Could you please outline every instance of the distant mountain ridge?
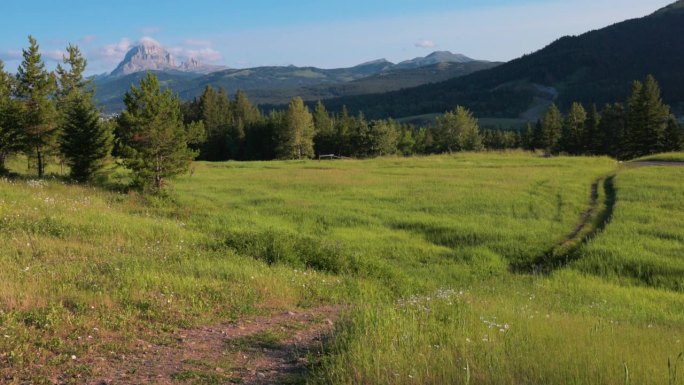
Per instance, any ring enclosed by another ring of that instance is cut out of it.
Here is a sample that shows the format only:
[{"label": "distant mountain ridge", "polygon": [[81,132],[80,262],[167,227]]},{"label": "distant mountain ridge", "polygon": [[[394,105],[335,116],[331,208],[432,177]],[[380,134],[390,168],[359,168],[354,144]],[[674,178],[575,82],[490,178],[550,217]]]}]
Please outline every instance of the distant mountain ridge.
[{"label": "distant mountain ridge", "polygon": [[471,59],[464,55],[443,51],[435,52],[425,57],[409,60],[396,64],[384,59],[370,61],[348,68],[324,69],[313,67],[277,66],[236,69],[206,65],[192,58],[178,65],[172,55],[154,40],[144,40],[129,51],[123,61],[108,75],[94,77],[97,101],[108,112],[116,112],[122,108],[123,95],[149,71],[158,75],[164,86],[171,89],[185,100],[199,96],[206,86],[222,87],[231,92],[240,89],[246,91],[254,103],[262,104],[278,104],[285,103],[295,96],[301,96],[306,100],[320,99],[371,92],[385,92],[443,80],[500,64]]},{"label": "distant mountain ridge", "polygon": [[536,120],[553,101],[566,109],[574,100],[587,105],[595,103],[601,108],[605,103],[624,100],[629,93],[633,80],[642,80],[650,73],[660,82],[664,101],[672,106],[677,113],[684,114],[684,14],[684,0],[680,0],[647,16],[622,22],[577,36],[565,36],[538,51],[493,68],[457,78],[395,92],[344,97],[325,101],[327,108],[338,111],[344,104],[352,112],[362,110],[371,118],[415,116],[446,111],[463,104],[480,117],[522,118]]}]

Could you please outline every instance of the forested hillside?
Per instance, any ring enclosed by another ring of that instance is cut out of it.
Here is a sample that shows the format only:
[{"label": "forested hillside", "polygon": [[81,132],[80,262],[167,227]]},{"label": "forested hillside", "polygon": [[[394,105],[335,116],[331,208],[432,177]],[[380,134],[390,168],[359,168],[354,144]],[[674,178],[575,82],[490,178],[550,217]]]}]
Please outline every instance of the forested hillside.
[{"label": "forested hillside", "polygon": [[480,116],[513,117],[539,112],[538,106],[555,101],[563,110],[575,101],[587,104],[595,103],[599,105],[624,98],[629,94],[632,81],[652,74],[661,83],[664,100],[678,112],[684,110],[684,73],[681,68],[684,58],[684,1],[678,1],[670,6],[643,18],[625,21],[603,29],[592,31],[576,37],[563,37],[541,50],[492,69],[475,73],[468,76],[391,93],[339,98],[325,102],[328,109],[339,111],[344,104],[353,113],[362,109],[370,118],[411,116],[445,111],[458,104],[466,106]]}]

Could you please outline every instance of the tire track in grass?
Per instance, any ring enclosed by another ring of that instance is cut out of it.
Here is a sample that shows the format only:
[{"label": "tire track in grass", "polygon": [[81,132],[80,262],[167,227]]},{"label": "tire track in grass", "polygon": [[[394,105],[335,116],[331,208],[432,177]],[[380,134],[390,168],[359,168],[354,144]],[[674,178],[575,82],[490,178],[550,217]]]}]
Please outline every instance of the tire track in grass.
[{"label": "tire track in grass", "polygon": [[[591,187],[591,193],[589,206],[582,214],[576,227],[559,243],[555,245],[548,251],[529,262],[510,267],[512,271],[523,274],[550,274],[554,271],[562,268],[581,257],[579,250],[581,246],[602,232],[611,221],[617,198],[614,180],[621,170],[619,168],[616,172],[593,183]],[[678,161],[655,161],[634,161],[621,164],[622,168],[639,167],[684,167],[684,162]],[[602,195],[600,189],[604,189]]]},{"label": "tire track in grass", "polygon": [[523,274],[550,274],[554,271],[563,268],[568,264],[581,257],[579,250],[581,246],[601,232],[611,221],[616,201],[616,190],[614,184],[614,179],[617,173],[615,173],[598,180],[592,184],[588,208],[581,214],[579,222],[572,231],[551,249],[529,262],[512,266],[511,269],[515,272]]}]

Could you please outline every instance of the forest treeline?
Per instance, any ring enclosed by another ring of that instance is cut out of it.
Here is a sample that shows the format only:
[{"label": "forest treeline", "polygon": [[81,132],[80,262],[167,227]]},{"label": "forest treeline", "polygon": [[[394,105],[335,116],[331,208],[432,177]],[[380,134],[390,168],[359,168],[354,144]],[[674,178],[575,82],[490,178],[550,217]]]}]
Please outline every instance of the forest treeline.
[{"label": "forest treeline", "polygon": [[459,105],[437,117],[433,124],[419,127],[388,119],[369,120],[361,113],[351,116],[343,106],[340,113],[329,113],[320,101],[311,112],[300,97],[293,99],[285,109],[264,113],[239,89],[231,99],[226,90],[207,87],[199,98],[183,103],[169,90],[163,91],[155,75],[149,73],[124,96],[125,110],[115,119],[104,120],[93,100],[93,87],[84,77],[86,63],[77,46],[69,45],[63,61],[53,73],[46,70],[36,40],[29,36],[29,47],[23,51],[23,60],[14,76],[6,72],[0,61],[0,169],[4,169],[4,159],[15,153],[25,153],[41,178],[44,174],[47,160],[56,158],[68,165],[72,179],[81,182],[91,181],[113,160],[132,171],[134,184],[144,189],[162,190],[166,178],[187,171],[191,161],[196,158],[211,161],[237,160],[304,159],[325,155],[362,158],[390,155],[412,155],[521,148],[553,154],[590,155],[608,155],[622,160],[661,152],[681,150],[684,135],[669,107],[662,102],[659,85],[652,76],[633,84],[631,96],[624,102],[608,104],[599,111],[596,106],[585,107],[574,102],[564,115],[554,104],[547,110],[544,117],[522,131],[481,130],[477,120],[469,110]]},{"label": "forest treeline", "polygon": [[224,89],[215,90],[209,85],[198,99],[182,104],[186,123],[197,121],[203,122],[207,135],[206,141],[199,147],[201,159],[213,161],[230,160],[255,160],[309,158],[316,156],[333,154],[339,156],[360,158],[387,155],[413,155],[463,151],[495,150],[519,148],[542,151],[551,154],[590,155],[606,155],[621,159],[628,159],[660,152],[682,150],[682,129],[667,105],[662,102],[659,85],[651,75],[644,80],[634,82],[631,95],[626,101],[607,104],[600,111],[594,104],[587,109],[579,103],[573,103],[564,115],[555,104],[549,107],[542,119],[528,125],[524,131],[495,129],[481,130],[476,119],[470,111],[460,106],[437,117],[434,124],[420,127],[399,123],[390,119],[367,120],[362,112],[351,117],[344,105],[340,113],[329,113],[320,101],[311,112],[299,98],[294,99],[285,110],[275,110],[263,115],[256,106],[252,105],[244,92],[238,90],[232,100]]}]

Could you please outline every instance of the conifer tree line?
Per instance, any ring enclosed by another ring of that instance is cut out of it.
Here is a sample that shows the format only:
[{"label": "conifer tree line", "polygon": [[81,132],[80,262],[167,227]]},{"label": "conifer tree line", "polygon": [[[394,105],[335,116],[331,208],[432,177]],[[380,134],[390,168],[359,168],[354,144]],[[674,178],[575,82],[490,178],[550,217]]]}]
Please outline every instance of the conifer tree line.
[{"label": "conifer tree line", "polygon": [[68,45],[63,61],[54,72],[47,71],[35,39],[29,35],[29,47],[23,50],[23,59],[14,77],[4,70],[4,65],[0,60],[0,172],[6,172],[5,161],[11,154],[24,153],[39,177],[43,177],[49,160],[57,159],[69,166],[70,177],[77,182],[93,182],[107,165],[112,163],[112,152],[116,154],[121,164],[131,170],[134,184],[143,189],[158,191],[162,189],[166,178],[186,171],[198,152],[188,146],[205,141],[202,122],[183,123],[180,100],[169,91],[162,92],[155,76],[149,75],[141,81],[139,87],[132,86],[124,98],[126,109],[116,121],[104,121],[93,100],[94,88],[84,76],[87,62],[76,45]]},{"label": "conifer tree line", "polygon": [[632,91],[625,103],[606,104],[600,112],[594,104],[587,110],[579,103],[573,103],[564,116],[556,105],[551,105],[546,112],[544,118],[537,121],[535,125],[529,124],[526,131],[522,136],[523,146],[529,150],[542,150],[551,154],[565,153],[573,155],[606,155],[619,159],[631,159],[652,154],[673,151],[680,151],[684,149],[684,132],[667,105],[662,101],[659,87],[655,79],[649,75],[642,81],[634,81]]},{"label": "conifer tree line", "polygon": [[184,104],[186,122],[203,121],[207,130],[207,141],[201,145],[200,158],[207,160],[238,160],[299,159],[331,154],[341,156],[363,158],[387,155],[406,155],[448,153],[463,151],[499,150],[520,148],[552,154],[591,155],[606,155],[621,159],[630,159],[655,153],[682,150],[684,134],[669,107],[662,102],[658,85],[651,75],[643,81],[635,81],[631,94],[626,103],[607,104],[600,112],[595,105],[587,109],[579,103],[574,103],[564,115],[554,103],[550,106],[543,117],[523,131],[495,129],[481,130],[476,119],[468,109],[460,106],[437,117],[433,124],[422,127],[399,123],[390,119],[368,121],[362,113],[351,117],[344,106],[339,113],[329,113],[319,100],[311,112],[299,98],[294,99],[285,111],[273,111],[266,115],[250,103],[245,93],[239,90],[232,101],[224,89],[215,90],[209,85],[200,98]]}]

